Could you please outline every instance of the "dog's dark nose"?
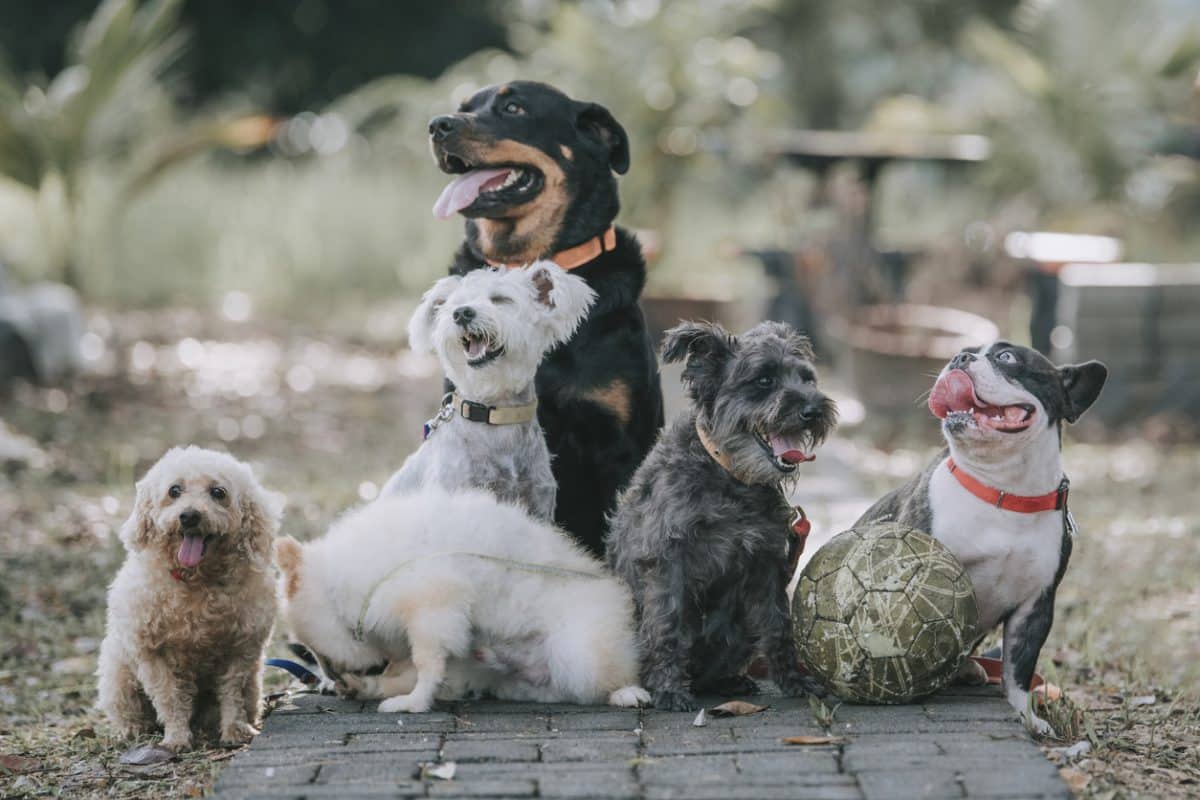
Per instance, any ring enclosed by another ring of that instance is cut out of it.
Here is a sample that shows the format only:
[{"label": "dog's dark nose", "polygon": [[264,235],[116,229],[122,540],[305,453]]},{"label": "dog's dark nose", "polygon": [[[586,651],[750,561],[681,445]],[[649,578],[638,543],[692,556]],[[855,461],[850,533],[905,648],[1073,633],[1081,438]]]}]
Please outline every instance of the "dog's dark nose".
[{"label": "dog's dark nose", "polygon": [[455,323],[461,326],[469,324],[475,318],[476,313],[472,307],[468,306],[460,306],[453,311],[452,318]]},{"label": "dog's dark nose", "polygon": [[440,140],[452,133],[459,127],[459,120],[453,116],[443,115],[432,119],[429,124],[429,133],[434,140]]},{"label": "dog's dark nose", "polygon": [[951,369],[966,369],[972,362],[976,360],[976,355],[972,353],[963,351],[956,355],[952,360],[949,365]]},{"label": "dog's dark nose", "polygon": [[814,421],[821,416],[822,410],[822,403],[818,401],[809,401],[800,409],[800,416],[803,421],[807,423]]},{"label": "dog's dark nose", "polygon": [[201,520],[201,514],[199,511],[192,509],[187,509],[179,514],[180,523],[186,528],[195,527]]}]

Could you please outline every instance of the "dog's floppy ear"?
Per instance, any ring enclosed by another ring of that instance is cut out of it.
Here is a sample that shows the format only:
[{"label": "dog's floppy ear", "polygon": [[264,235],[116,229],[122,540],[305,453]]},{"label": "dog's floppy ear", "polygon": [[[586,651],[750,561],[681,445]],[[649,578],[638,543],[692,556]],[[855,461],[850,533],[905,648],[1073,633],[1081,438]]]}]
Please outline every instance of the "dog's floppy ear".
[{"label": "dog's floppy ear", "polygon": [[439,280],[425,293],[410,320],[408,330],[409,346],[415,353],[428,353],[433,350],[432,329],[437,310],[463,279],[458,276],[448,276]]},{"label": "dog's floppy ear", "polygon": [[248,467],[243,467],[243,484],[239,497],[242,536],[239,545],[250,553],[265,554],[269,552],[271,541],[278,529],[280,517],[282,513],[282,498],[262,487]]},{"label": "dog's floppy ear", "polygon": [[536,305],[545,312],[544,319],[550,330],[556,344],[568,340],[585,317],[597,295],[584,279],[570,274],[550,261],[540,261],[520,270],[520,278],[528,282],[532,289]]},{"label": "dog's floppy ear", "polygon": [[619,174],[624,174],[630,167],[630,149],[627,135],[624,129],[606,108],[596,103],[580,103],[578,107],[576,124],[583,133],[599,142],[609,150],[609,164],[612,170]]},{"label": "dog's floppy ear", "polygon": [[684,322],[666,332],[662,349],[663,362],[670,363],[686,359],[682,378],[694,400],[701,401],[711,398],[720,386],[725,365],[736,350],[738,340],[718,324],[709,322]]},{"label": "dog's floppy ear", "polygon": [[157,529],[153,520],[150,479],[147,477],[137,483],[133,510],[128,518],[123,524],[119,532],[119,537],[129,552],[136,552],[144,549],[149,545]]},{"label": "dog's floppy ear", "polygon": [[1097,399],[1105,383],[1108,373],[1107,367],[1099,361],[1092,360],[1076,365],[1065,365],[1059,368],[1059,374],[1065,390],[1067,403],[1064,418],[1073,424]]},{"label": "dog's floppy ear", "polygon": [[289,600],[296,595],[299,587],[299,570],[303,555],[303,545],[291,536],[284,536],[274,541],[274,553],[275,561],[283,576],[283,586],[285,595]]}]

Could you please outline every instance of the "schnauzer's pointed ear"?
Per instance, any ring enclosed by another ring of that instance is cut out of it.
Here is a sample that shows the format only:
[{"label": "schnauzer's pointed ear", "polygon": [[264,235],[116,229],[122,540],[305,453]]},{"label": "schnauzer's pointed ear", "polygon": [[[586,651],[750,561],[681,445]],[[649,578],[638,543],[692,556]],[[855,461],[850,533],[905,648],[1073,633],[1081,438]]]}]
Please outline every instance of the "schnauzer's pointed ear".
[{"label": "schnauzer's pointed ear", "polygon": [[463,279],[458,276],[450,276],[441,279],[423,295],[422,300],[411,317],[408,328],[409,348],[418,353],[428,353],[433,351],[432,331],[437,310]]},{"label": "schnauzer's pointed ear", "polygon": [[539,261],[523,269],[521,277],[531,285],[536,305],[545,312],[544,319],[556,344],[568,340],[585,317],[596,297],[595,291],[581,278],[571,274],[549,261]]},{"label": "schnauzer's pointed ear", "polygon": [[606,108],[596,103],[579,103],[577,112],[576,123],[583,134],[599,142],[608,150],[610,168],[618,174],[624,174],[630,167],[630,149],[627,135],[624,129]]},{"label": "schnauzer's pointed ear", "polygon": [[1067,408],[1063,416],[1069,423],[1075,423],[1079,418],[1097,399],[1107,378],[1108,370],[1104,363],[1093,360],[1077,365],[1064,365],[1058,369],[1067,397]]},{"label": "schnauzer's pointed ear", "polygon": [[716,395],[722,382],[725,366],[737,348],[738,340],[717,324],[708,322],[685,322],[666,332],[662,352],[663,362],[670,363],[686,359],[682,379],[691,398],[700,403],[707,403]]},{"label": "schnauzer's pointed ear", "polygon": [[716,323],[703,322],[683,322],[665,333],[661,353],[663,362],[670,363],[681,361],[686,358],[690,361],[693,356],[726,356],[732,353],[737,339]]}]

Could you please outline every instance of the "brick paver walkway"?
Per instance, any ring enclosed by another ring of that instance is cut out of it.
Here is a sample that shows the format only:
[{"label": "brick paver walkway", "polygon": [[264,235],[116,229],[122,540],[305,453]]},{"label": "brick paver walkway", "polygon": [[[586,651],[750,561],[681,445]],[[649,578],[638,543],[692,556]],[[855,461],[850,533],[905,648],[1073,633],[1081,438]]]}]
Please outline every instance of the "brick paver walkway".
[{"label": "brick paver walkway", "polygon": [[[694,714],[612,708],[469,702],[425,715],[380,715],[373,705],[303,694],[267,718],[265,729],[249,749],[233,758],[217,780],[216,797],[228,799],[435,797],[452,798],[630,798],[698,800],[724,798],[805,798],[812,800],[943,798],[1070,798],[1070,793],[1055,770],[1019,725],[997,689],[953,689],[921,704],[889,707],[840,706],[829,731],[818,726],[806,701],[766,694],[754,699],[770,708],[754,715],[709,719],[705,727],[693,727]],[[838,744],[797,746],[783,743],[783,737],[829,734],[843,738]],[[451,780],[421,776],[423,764],[455,764]]]}]

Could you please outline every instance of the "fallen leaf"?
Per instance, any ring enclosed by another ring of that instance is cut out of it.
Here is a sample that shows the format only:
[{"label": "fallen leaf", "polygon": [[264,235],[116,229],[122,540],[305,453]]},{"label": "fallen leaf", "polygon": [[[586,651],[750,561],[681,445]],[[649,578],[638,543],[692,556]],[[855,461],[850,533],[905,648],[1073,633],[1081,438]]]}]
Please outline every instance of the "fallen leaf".
[{"label": "fallen leaf", "polygon": [[1085,740],[1081,740],[1070,746],[1064,747],[1050,748],[1048,752],[1053,755],[1058,756],[1068,761],[1072,761],[1091,751],[1092,747],[1089,741]]},{"label": "fallen leaf", "polygon": [[825,745],[840,744],[846,742],[845,737],[837,736],[825,736],[802,735],[798,736],[785,737],[781,739],[782,743],[790,745],[801,745],[805,746],[816,745]]},{"label": "fallen leaf", "polygon": [[143,766],[165,763],[175,758],[175,753],[171,750],[156,744],[143,744],[130,749],[120,755],[119,761],[122,765]]},{"label": "fallen leaf", "polygon": [[1145,695],[1143,696],[1137,696],[1130,699],[1129,702],[1130,706],[1135,707],[1153,705],[1158,701],[1155,695]]},{"label": "fallen leaf", "polygon": [[420,764],[420,779],[427,779],[431,778],[448,781],[453,779],[456,772],[456,762],[446,762],[438,764],[430,762]]},{"label": "fallen leaf", "polygon": [[1062,778],[1074,792],[1078,792],[1088,785],[1091,779],[1088,775],[1078,770],[1069,767],[1060,769],[1059,773]]},{"label": "fallen leaf", "polygon": [[36,760],[32,758],[24,756],[12,754],[13,755],[0,755],[0,771],[11,774],[18,774],[36,771],[41,768],[41,764]]},{"label": "fallen leaf", "polygon": [[695,727],[705,727],[707,723],[706,709],[701,708],[691,724]]},{"label": "fallen leaf", "polygon": [[711,709],[710,712],[714,717],[724,717],[748,715],[758,713],[766,710],[767,706],[762,706],[743,701],[729,701]]}]

